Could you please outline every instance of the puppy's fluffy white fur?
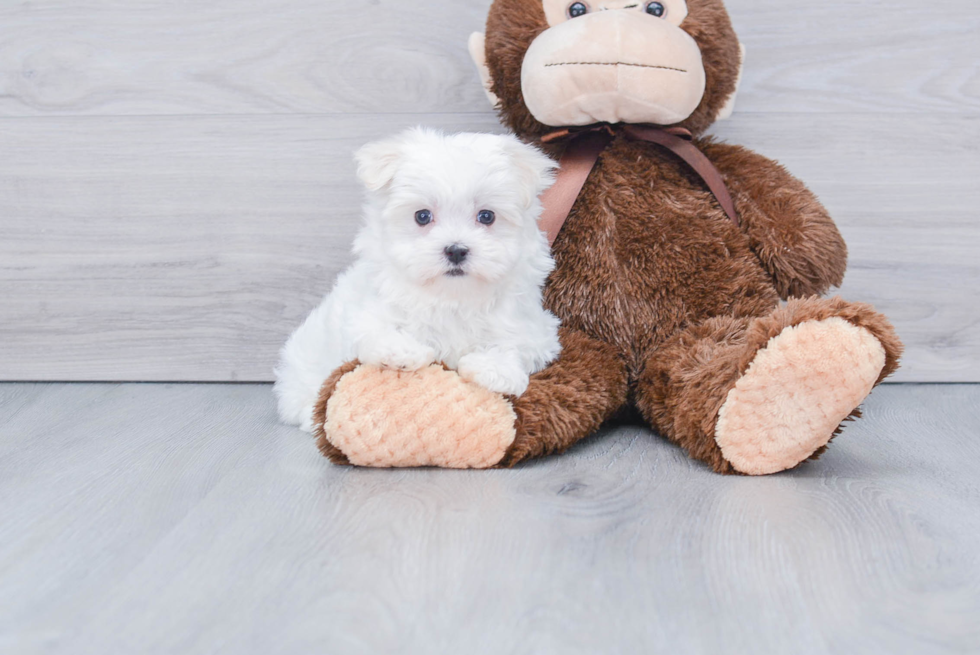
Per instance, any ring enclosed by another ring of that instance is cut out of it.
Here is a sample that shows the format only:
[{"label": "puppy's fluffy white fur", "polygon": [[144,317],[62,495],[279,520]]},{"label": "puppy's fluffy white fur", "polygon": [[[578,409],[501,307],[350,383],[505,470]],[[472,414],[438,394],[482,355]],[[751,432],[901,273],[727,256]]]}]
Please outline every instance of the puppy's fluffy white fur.
[{"label": "puppy's fluffy white fur", "polygon": [[[412,371],[440,361],[468,380],[496,392],[520,395],[528,385],[529,375],[548,365],[559,353],[558,319],[542,307],[542,286],[554,265],[546,239],[536,224],[541,212],[539,196],[553,181],[554,161],[514,137],[483,134],[446,135],[416,128],[386,141],[369,144],[357,152],[358,175],[368,190],[364,223],[354,242],[355,263],[338,277],[333,289],[290,338],[282,350],[275,388],[282,420],[312,430],[312,412],[322,383],[340,364],[356,358],[363,363]],[[446,248],[453,246],[469,249],[465,259],[457,265],[451,262]],[[432,221],[423,227],[415,218],[422,209],[431,211]],[[481,224],[477,216],[486,209],[496,217],[491,225]]]}]

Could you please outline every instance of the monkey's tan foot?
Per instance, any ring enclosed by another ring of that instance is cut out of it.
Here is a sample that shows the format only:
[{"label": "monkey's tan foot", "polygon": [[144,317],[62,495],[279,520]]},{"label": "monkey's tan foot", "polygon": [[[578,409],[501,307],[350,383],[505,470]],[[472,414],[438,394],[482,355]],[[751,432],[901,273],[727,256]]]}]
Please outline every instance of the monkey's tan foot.
[{"label": "monkey's tan foot", "polygon": [[446,370],[440,365],[432,365],[414,372],[404,372],[364,365],[353,362],[337,370],[323,386],[314,418],[319,449],[334,462],[369,467],[406,467],[435,466],[447,468],[490,468],[499,463],[515,439],[515,412],[507,398],[461,379],[455,372]]},{"label": "monkey's tan foot", "polygon": [[881,343],[869,330],[837,317],[811,320],[783,330],[756,354],[749,367],[728,394],[719,412],[715,430],[715,440],[725,458],[739,472],[751,475],[769,474],[792,468],[813,455],[828,443],[843,420],[852,414],[876,384],[886,363],[886,353]]}]

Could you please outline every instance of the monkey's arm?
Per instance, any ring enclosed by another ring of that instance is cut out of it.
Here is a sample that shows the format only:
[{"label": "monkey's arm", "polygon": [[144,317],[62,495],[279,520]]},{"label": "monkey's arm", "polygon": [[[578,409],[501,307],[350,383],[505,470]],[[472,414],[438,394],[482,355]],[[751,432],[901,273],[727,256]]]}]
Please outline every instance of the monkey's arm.
[{"label": "monkey's arm", "polygon": [[824,294],[830,287],[842,284],[847,261],[846,245],[827,211],[811,191],[779,164],[742,147],[706,140],[698,145],[722,173],[731,193],[744,230],[751,240],[752,248],[773,278],[782,299]]}]

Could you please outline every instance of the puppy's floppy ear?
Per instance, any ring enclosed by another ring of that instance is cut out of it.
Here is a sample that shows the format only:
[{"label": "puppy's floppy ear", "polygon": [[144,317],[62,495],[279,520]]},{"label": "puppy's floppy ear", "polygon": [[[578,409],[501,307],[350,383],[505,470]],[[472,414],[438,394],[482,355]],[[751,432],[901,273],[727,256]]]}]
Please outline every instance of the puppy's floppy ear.
[{"label": "puppy's floppy ear", "polygon": [[526,206],[530,206],[534,201],[540,195],[554,183],[557,163],[535,147],[524,143],[514,136],[507,136],[505,146],[520,177],[525,195],[523,199]]},{"label": "puppy's floppy ear", "polygon": [[403,140],[401,136],[380,141],[369,143],[360,148],[355,154],[355,159],[357,163],[357,176],[370,191],[379,191],[391,182],[396,172],[402,156]]}]

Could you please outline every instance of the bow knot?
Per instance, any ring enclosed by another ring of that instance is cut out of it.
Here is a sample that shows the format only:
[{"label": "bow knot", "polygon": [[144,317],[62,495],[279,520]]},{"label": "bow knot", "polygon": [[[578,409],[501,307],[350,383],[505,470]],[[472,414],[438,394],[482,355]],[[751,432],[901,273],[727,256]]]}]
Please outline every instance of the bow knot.
[{"label": "bow knot", "polygon": [[628,135],[633,135],[633,128],[651,129],[660,130],[688,141],[693,141],[693,134],[687,128],[675,126],[671,127],[665,127],[649,124],[638,124],[634,125],[621,123],[616,124],[606,123],[597,123],[589,125],[565,127],[543,135],[539,140],[544,144],[550,144],[570,137],[574,138],[587,133],[603,133],[613,138],[617,133],[622,132]]},{"label": "bow knot", "polygon": [[691,131],[681,127],[664,127],[641,124],[621,124],[599,123],[587,126],[562,128],[541,137],[540,141],[544,144],[567,140],[565,151],[561,158],[558,175],[555,184],[542,195],[543,213],[539,224],[547,232],[550,243],[554,243],[589,175],[600,155],[617,134],[622,133],[628,138],[656,144],[667,149],[680,158],[697,173],[715,197],[728,217],[738,227],[742,226],[732,198],[721,174],[711,161],[696,147]]}]

